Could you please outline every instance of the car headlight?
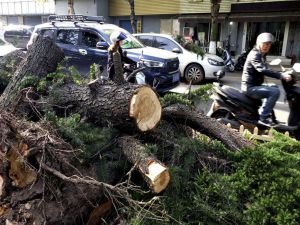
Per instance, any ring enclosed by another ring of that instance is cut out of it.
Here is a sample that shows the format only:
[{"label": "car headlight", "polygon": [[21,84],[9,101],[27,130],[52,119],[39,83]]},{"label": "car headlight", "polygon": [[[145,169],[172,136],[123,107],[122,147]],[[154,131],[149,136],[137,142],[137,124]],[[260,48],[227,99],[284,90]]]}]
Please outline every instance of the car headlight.
[{"label": "car headlight", "polygon": [[210,64],[216,66],[224,66],[224,62],[221,62],[214,59],[208,58],[209,65]]},{"label": "car headlight", "polygon": [[148,67],[164,67],[164,63],[163,62],[153,61],[147,60],[143,60],[143,64]]}]

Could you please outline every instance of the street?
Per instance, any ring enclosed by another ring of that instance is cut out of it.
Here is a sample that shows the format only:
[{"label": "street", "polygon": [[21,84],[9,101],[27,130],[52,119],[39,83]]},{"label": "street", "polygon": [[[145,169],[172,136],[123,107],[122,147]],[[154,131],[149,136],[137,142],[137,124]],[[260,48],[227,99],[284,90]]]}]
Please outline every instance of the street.
[{"label": "street", "polygon": [[[287,122],[289,112],[288,103],[284,101],[285,97],[285,93],[283,89],[282,88],[281,83],[279,80],[267,77],[265,77],[265,82],[268,83],[274,83],[278,85],[280,87],[281,93],[279,100],[278,100],[274,110],[278,121],[283,122]],[[242,72],[237,71],[235,72],[226,72],[225,76],[222,80],[223,84],[226,85],[240,89],[241,78],[241,74]],[[184,83],[181,83],[180,85],[170,91],[180,93],[188,93],[188,85]],[[211,104],[211,101],[210,101],[200,106],[202,111],[206,114],[208,111]],[[192,85],[192,90],[194,90],[200,87],[200,85]],[[211,81],[207,81],[210,82],[214,82],[212,79]]]}]

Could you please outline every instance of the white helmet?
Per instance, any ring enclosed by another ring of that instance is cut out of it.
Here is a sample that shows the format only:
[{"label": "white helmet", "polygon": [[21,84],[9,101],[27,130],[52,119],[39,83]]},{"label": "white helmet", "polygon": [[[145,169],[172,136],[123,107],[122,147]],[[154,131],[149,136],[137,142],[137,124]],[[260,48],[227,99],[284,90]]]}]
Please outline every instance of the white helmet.
[{"label": "white helmet", "polygon": [[270,42],[272,43],[274,42],[274,38],[272,34],[270,33],[262,33],[259,35],[258,36],[256,40],[256,44],[258,45],[262,43]]},{"label": "white helmet", "polygon": [[112,43],[116,43],[117,41],[121,41],[126,39],[127,37],[123,32],[119,31],[114,31],[110,36],[110,41],[111,39]]}]

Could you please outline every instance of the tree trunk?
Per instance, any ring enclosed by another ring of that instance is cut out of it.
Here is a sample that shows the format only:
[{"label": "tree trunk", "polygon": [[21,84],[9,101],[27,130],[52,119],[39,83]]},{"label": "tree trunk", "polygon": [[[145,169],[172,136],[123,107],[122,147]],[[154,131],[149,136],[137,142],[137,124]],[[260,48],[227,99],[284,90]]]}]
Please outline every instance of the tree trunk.
[{"label": "tree trunk", "polygon": [[123,152],[129,161],[136,166],[144,178],[148,185],[155,193],[159,193],[164,190],[167,186],[170,180],[170,176],[167,167],[148,152],[146,151],[145,146],[141,144],[138,140],[132,137],[128,136],[124,136],[119,139],[120,148],[122,148]]},{"label": "tree trunk", "polygon": [[155,92],[148,86],[141,86],[128,84],[124,85],[105,85],[98,83],[93,83],[92,86],[80,86],[73,84],[69,84],[58,89],[53,90],[49,100],[49,104],[69,107],[69,111],[79,112],[89,120],[99,124],[109,121],[114,126],[124,131],[129,132],[136,128],[140,131],[147,131],[152,129],[159,123],[161,116],[161,106],[158,98]]},{"label": "tree trunk", "polygon": [[163,109],[163,115],[162,113],[163,118],[169,121],[176,121],[177,123],[181,123],[185,124],[202,133],[219,140],[230,149],[237,151],[243,148],[248,147],[255,147],[251,142],[247,141],[242,137],[238,131],[231,129],[220,123],[216,120],[212,118],[206,116],[200,113],[197,113],[191,110],[184,106],[178,105],[173,105],[175,106],[170,106]]},{"label": "tree trunk", "polygon": [[218,20],[219,12],[221,0],[211,0],[211,27],[210,42],[209,53],[214,54],[216,54],[216,42],[217,42]]},{"label": "tree trunk", "polygon": [[123,67],[121,55],[119,51],[117,51],[112,53],[113,57],[114,69],[115,73],[113,77],[113,81],[117,84],[124,84],[126,82],[124,78]]},{"label": "tree trunk", "polygon": [[134,0],[128,0],[128,2],[130,6],[130,19],[132,31],[132,33],[136,33],[136,29],[135,14],[135,4]]},{"label": "tree trunk", "polygon": [[43,38],[42,36],[38,36],[33,45],[29,49],[25,58],[20,64],[13,77],[4,91],[0,98],[0,109],[12,109],[18,103],[17,99],[21,82],[25,76],[34,76],[39,78],[45,77],[49,73],[55,71],[58,64],[64,57],[62,50],[49,38]]},{"label": "tree trunk", "polygon": [[68,15],[74,15],[75,14],[74,5],[74,0],[68,0]]}]

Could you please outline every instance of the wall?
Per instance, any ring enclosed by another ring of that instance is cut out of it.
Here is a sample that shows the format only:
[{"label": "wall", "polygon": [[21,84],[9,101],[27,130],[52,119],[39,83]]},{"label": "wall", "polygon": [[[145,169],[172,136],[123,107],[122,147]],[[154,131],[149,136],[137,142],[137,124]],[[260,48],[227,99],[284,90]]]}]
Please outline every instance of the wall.
[{"label": "wall", "polygon": [[[149,0],[135,0],[135,11],[136,15],[164,15],[168,14],[197,13],[210,13],[210,0],[171,0],[173,1],[167,0],[151,0],[151,4],[149,4]],[[109,0],[109,16],[122,16],[130,14],[130,10],[129,6],[128,1],[124,0]],[[221,5],[220,12],[229,12],[230,10],[231,0],[223,0]]]},{"label": "wall", "polygon": [[54,12],[54,0],[49,0],[46,2],[38,2],[34,0],[0,0],[0,15],[32,15],[53,14]]},{"label": "wall", "polygon": [[159,33],[160,31],[160,18],[152,16],[145,16],[147,17],[143,17],[142,22],[142,32],[146,33],[149,32]]},{"label": "wall", "polygon": [[[98,9],[96,1],[92,0],[74,0],[74,6],[75,14],[80,14],[85,15],[96,16],[97,14],[97,9]],[[55,9],[55,13],[60,15],[67,14],[68,12],[68,5],[66,0],[56,0]]]}]

